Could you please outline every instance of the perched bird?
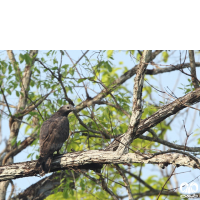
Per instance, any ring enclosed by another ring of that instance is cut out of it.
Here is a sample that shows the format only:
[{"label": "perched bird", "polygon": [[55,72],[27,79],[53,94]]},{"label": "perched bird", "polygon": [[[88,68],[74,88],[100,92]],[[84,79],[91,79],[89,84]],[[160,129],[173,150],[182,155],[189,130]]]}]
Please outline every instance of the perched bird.
[{"label": "perched bird", "polygon": [[68,114],[75,109],[72,105],[68,104],[70,105],[64,105],[46,121],[43,123],[40,132],[40,157],[37,162],[36,167],[37,169],[39,166],[40,175],[44,175],[44,174],[49,172],[51,163],[52,162],[53,154],[56,150],[59,155],[59,150],[60,150],[64,142],[65,142],[69,135],[69,125]]}]

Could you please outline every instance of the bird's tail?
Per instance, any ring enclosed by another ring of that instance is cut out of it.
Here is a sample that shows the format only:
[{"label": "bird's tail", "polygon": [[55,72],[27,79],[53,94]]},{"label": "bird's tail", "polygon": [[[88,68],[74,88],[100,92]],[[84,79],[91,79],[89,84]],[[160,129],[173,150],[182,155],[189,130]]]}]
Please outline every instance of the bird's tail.
[{"label": "bird's tail", "polygon": [[39,167],[39,173],[42,177],[46,172],[47,174],[50,170],[50,166],[53,158],[53,155],[49,155],[47,156],[40,156],[40,157],[37,162],[35,168],[38,169]]}]

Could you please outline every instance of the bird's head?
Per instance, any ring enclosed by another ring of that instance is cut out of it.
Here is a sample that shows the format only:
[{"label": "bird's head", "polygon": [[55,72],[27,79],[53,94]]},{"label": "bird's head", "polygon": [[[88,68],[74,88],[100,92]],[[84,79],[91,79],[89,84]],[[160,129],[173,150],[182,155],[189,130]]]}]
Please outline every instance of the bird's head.
[{"label": "bird's head", "polygon": [[74,106],[70,104],[66,105],[65,105],[61,107],[58,111],[59,113],[63,113],[63,114],[67,115],[72,111],[76,110],[76,108],[74,108]]}]

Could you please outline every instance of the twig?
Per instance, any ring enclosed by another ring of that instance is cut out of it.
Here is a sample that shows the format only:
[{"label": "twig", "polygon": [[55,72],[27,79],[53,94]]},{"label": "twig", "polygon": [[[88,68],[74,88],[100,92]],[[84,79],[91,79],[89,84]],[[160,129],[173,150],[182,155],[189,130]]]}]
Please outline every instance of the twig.
[{"label": "twig", "polygon": [[3,95],[3,97],[6,103],[6,105],[8,109],[10,115],[12,118],[12,113],[11,113],[9,105],[6,98],[3,90],[1,85],[0,84],[1,91]]},{"label": "twig", "polygon": [[11,192],[7,200],[11,200],[11,197],[13,193],[15,188],[14,184],[12,180],[10,180],[10,182],[12,186]]},{"label": "twig", "polygon": [[155,200],[158,200],[164,188],[164,187],[167,183],[173,174],[176,168],[175,166],[171,174],[166,181],[161,190],[159,194],[158,195],[157,199]]},{"label": "twig", "polygon": [[138,176],[137,176],[134,174],[126,170],[122,169],[125,173],[129,173],[128,174],[136,179],[151,191],[156,190],[148,184]]},{"label": "twig", "polygon": [[126,189],[128,193],[129,200],[133,200],[133,196],[130,188],[130,185],[126,176],[122,170],[119,166],[118,164],[114,164],[115,167],[119,173],[122,177],[126,187]]}]

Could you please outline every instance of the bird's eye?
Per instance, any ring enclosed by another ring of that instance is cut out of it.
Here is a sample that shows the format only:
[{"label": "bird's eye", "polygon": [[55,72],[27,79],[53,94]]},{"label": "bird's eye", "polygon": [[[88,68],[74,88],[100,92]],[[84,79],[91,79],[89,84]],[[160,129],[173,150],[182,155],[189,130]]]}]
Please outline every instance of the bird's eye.
[{"label": "bird's eye", "polygon": [[68,107],[67,107],[68,109],[70,108]]}]

